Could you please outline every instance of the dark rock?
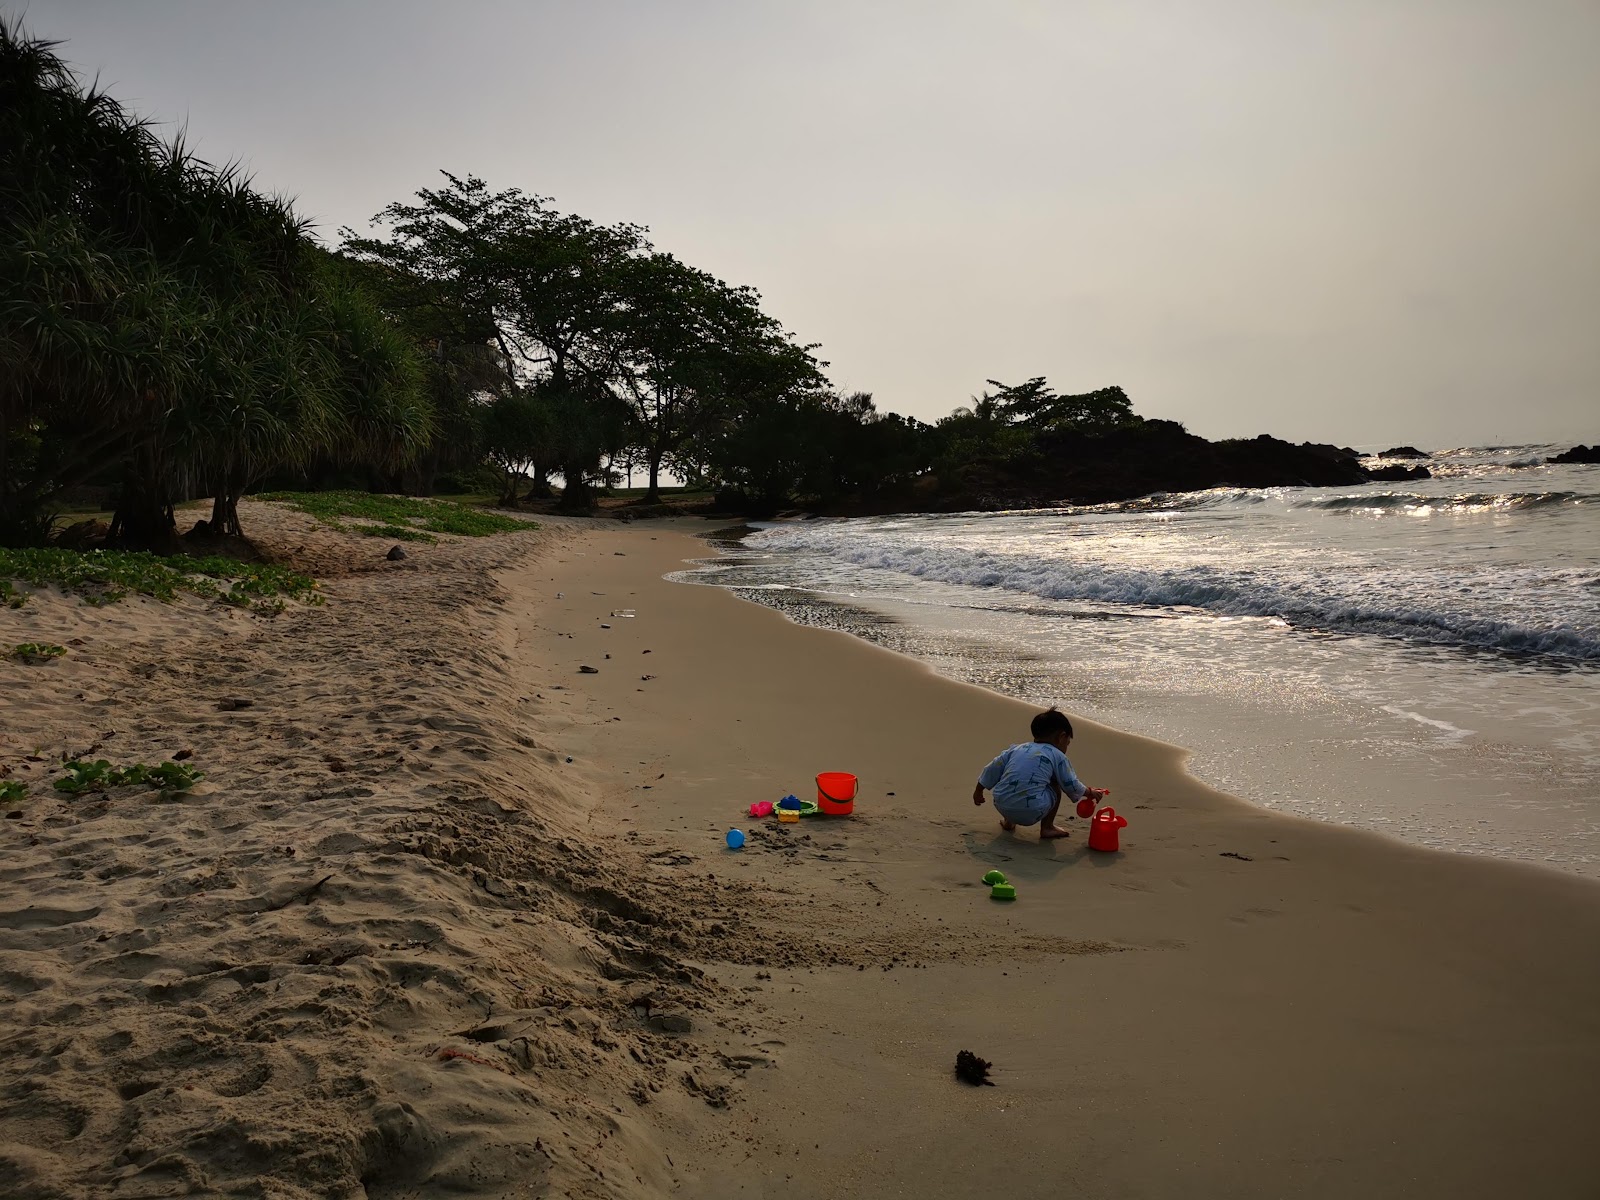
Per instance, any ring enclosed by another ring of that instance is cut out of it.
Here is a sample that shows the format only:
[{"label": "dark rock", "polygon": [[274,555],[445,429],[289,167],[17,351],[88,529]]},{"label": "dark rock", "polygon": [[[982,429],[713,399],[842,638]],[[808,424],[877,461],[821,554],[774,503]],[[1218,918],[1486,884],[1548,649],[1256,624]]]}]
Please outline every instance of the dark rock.
[{"label": "dark rock", "polygon": [[1093,436],[1067,432],[1039,438],[1039,459],[1016,473],[988,462],[959,477],[938,483],[939,491],[925,495],[885,497],[882,505],[858,505],[841,514],[832,506],[827,515],[865,515],[872,511],[960,511],[1121,502],[1158,493],[1192,492],[1216,487],[1349,486],[1368,481],[1356,458],[1314,444],[1296,445],[1270,436],[1215,442],[1191,434],[1175,421],[1152,420],[1135,427]]},{"label": "dark rock", "polygon": [[587,674],[595,674],[599,673],[599,669],[589,665],[581,665],[579,669],[580,673]]},{"label": "dark rock", "polygon": [[110,525],[103,521],[90,519],[77,522],[67,527],[57,535],[54,542],[63,549],[84,550],[103,547],[109,537]]},{"label": "dark rock", "polygon": [[1368,470],[1367,474],[1372,481],[1400,481],[1432,478],[1431,471],[1425,466],[1420,465],[1407,466],[1400,463]]},{"label": "dark rock", "polygon": [[1346,460],[1355,460],[1361,457],[1359,452],[1352,448],[1334,446],[1330,444],[1321,444],[1304,442],[1299,444],[1300,449],[1335,461]]},{"label": "dark rock", "polygon": [[404,548],[397,544],[391,547],[386,556],[387,561],[398,561],[406,559],[408,555]]},{"label": "dark rock", "polygon": [[20,819],[24,815],[23,810],[12,810],[5,814],[6,819]]},{"label": "dark rock", "polygon": [[1379,453],[1378,457],[1387,458],[1427,458],[1432,457],[1428,453],[1411,446],[1401,446],[1390,448]]},{"label": "dark rock", "polygon": [[253,700],[247,698],[231,697],[218,702],[217,710],[225,712],[247,709],[253,707]]},{"label": "dark rock", "polygon": [[1600,463],[1600,442],[1593,446],[1579,444],[1560,454],[1547,458],[1547,463],[1558,464],[1568,463],[1585,464],[1595,464]]},{"label": "dark rock", "polygon": [[661,1032],[676,1033],[687,1033],[692,1031],[693,1025],[692,1020],[685,1014],[677,1012],[654,1013],[648,1018],[648,1023],[651,1028]]}]

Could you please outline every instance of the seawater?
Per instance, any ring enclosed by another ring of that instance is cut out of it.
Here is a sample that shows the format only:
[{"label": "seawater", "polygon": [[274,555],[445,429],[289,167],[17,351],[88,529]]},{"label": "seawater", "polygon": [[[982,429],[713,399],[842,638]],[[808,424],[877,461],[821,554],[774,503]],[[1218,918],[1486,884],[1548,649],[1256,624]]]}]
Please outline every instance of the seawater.
[{"label": "seawater", "polygon": [[924,660],[948,676],[1190,748],[1190,770],[1206,782],[1263,806],[1386,832],[1440,849],[1523,859],[1600,878],[1600,466],[1545,464],[1562,447],[1521,446],[1449,450],[1426,460],[1434,479],[1342,488],[1225,489],[1151,496],[1127,503],[1005,512],[802,521],[764,525],[681,578],[730,588],[804,623],[839,628]]}]

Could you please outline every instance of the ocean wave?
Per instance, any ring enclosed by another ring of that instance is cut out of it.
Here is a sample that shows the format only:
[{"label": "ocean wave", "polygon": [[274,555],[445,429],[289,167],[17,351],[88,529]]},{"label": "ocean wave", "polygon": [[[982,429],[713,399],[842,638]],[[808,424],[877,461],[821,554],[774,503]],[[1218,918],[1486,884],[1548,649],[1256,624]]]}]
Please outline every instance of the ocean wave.
[{"label": "ocean wave", "polygon": [[1508,511],[1534,509],[1571,504],[1594,504],[1600,496],[1569,491],[1518,493],[1470,493],[1433,496],[1408,492],[1391,492],[1343,495],[1303,500],[1293,506],[1298,508],[1337,511],[1372,509],[1397,510],[1421,510],[1445,512]]},{"label": "ocean wave", "polygon": [[[1600,663],[1600,626],[1590,631],[1554,621],[1546,627],[1493,612],[1453,607],[1451,598],[1417,585],[1414,574],[1358,572],[1342,576],[1330,570],[1252,570],[1200,565],[1162,570],[1023,556],[870,536],[858,527],[834,526],[771,530],[752,539],[767,548],[820,554],[832,560],[938,582],[984,589],[1004,589],[1052,600],[1135,607],[1198,610],[1220,616],[1276,618],[1298,629],[1337,634],[1362,634],[1420,642]],[[1509,577],[1482,589],[1486,594],[1527,597],[1531,584]],[[1550,606],[1527,603],[1529,614],[1550,613]],[[1576,579],[1561,584],[1576,591]]]},{"label": "ocean wave", "polygon": [[1218,508],[1231,505],[1258,505],[1266,503],[1269,493],[1261,489],[1217,488],[1201,491],[1176,493],[1157,492],[1129,500],[1077,505],[1061,505],[1044,508],[961,514],[964,518],[1012,520],[1022,517],[1031,518],[1184,512]]}]

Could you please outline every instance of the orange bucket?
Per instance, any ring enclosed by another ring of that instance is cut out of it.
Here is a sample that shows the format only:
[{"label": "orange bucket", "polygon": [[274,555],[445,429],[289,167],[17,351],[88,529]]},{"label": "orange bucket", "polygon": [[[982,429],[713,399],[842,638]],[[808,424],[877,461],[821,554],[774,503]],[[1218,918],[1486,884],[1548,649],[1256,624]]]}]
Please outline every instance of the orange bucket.
[{"label": "orange bucket", "polygon": [[853,811],[853,803],[857,793],[858,783],[857,777],[849,773],[829,772],[820,774],[816,778],[820,813],[827,815],[850,815]]}]

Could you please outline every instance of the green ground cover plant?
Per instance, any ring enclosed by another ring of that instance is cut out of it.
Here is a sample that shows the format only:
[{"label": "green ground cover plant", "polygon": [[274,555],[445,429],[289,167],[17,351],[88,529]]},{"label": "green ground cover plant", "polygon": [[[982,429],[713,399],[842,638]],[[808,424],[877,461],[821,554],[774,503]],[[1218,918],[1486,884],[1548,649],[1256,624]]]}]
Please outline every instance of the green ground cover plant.
[{"label": "green ground cover plant", "polygon": [[[254,497],[259,500],[283,503],[317,518],[324,524],[338,530],[406,540],[433,542],[432,533],[476,537],[536,528],[536,523],[488,512],[450,501],[344,491],[322,492],[271,492]],[[345,524],[348,519],[378,524]]]},{"label": "green ground cover plant", "polygon": [[18,802],[25,798],[28,790],[27,784],[21,781],[8,779],[0,781],[0,804],[9,804]]},{"label": "green ground cover plant", "polygon": [[180,792],[188,789],[205,776],[185,763],[166,761],[154,768],[140,762],[119,769],[103,758],[89,763],[75,759],[62,764],[67,774],[53,783],[55,790],[71,795],[126,786],[148,786],[167,792]]},{"label": "green ground cover plant", "polygon": [[53,644],[29,643],[20,643],[11,648],[10,655],[29,663],[43,662],[64,656],[66,651],[65,647]]},{"label": "green ground cover plant", "polygon": [[144,552],[95,551],[81,552],[50,548],[0,549],[0,592],[14,608],[26,602],[27,597],[11,585],[18,581],[40,587],[53,585],[96,606],[116,602],[133,593],[169,602],[184,592],[257,611],[279,611],[287,598],[315,604],[321,601],[314,579],[277,566],[215,557],[161,557]]}]

